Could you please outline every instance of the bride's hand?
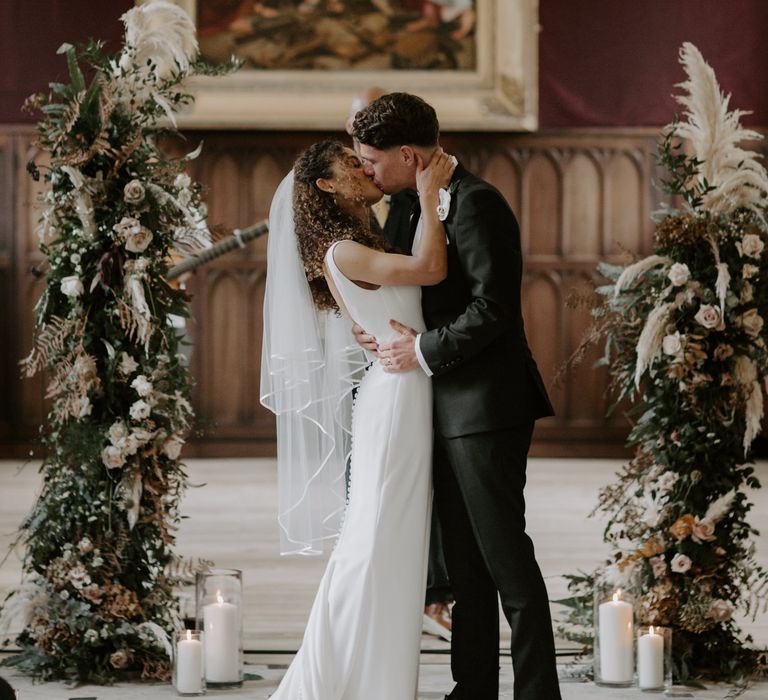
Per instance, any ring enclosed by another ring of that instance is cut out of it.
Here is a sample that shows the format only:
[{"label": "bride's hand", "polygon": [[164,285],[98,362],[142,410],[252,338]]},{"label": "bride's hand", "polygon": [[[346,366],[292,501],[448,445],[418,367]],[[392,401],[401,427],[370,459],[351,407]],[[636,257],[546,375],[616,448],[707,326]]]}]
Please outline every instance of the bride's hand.
[{"label": "bride's hand", "polygon": [[422,211],[425,204],[437,204],[439,189],[448,187],[457,164],[456,158],[445,153],[439,146],[426,168],[420,155],[416,153],[416,184],[419,195],[422,200]]}]

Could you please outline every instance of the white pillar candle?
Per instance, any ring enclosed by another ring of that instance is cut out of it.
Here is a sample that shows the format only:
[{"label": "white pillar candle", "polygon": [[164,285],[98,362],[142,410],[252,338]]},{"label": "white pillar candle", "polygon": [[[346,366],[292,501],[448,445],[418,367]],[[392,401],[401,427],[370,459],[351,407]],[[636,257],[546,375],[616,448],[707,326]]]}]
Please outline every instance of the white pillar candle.
[{"label": "white pillar candle", "polygon": [[240,681],[239,656],[239,628],[236,605],[224,602],[220,594],[216,596],[218,602],[203,606],[203,623],[205,634],[205,667],[206,681],[214,683],[231,683]]},{"label": "white pillar candle", "polygon": [[613,594],[613,599],[599,605],[599,637],[601,681],[609,683],[628,683],[632,681],[633,673],[633,634],[632,607],[628,602],[620,600],[620,590]]},{"label": "white pillar candle", "polygon": [[639,688],[644,689],[655,689],[662,688],[664,684],[664,639],[663,634],[658,634],[651,625],[648,633],[641,635],[638,641],[638,672]]},{"label": "white pillar candle", "polygon": [[188,629],[186,638],[179,641],[176,650],[176,689],[178,693],[194,694],[201,693],[203,688],[202,680],[203,676],[203,646],[201,641],[192,638],[192,633]]}]

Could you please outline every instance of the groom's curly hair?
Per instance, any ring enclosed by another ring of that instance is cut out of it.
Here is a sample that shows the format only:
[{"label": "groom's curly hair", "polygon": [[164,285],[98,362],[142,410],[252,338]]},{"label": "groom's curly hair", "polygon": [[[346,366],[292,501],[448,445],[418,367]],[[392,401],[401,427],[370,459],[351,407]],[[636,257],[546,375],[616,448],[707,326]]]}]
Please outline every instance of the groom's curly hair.
[{"label": "groom's curly hair", "polygon": [[346,155],[343,145],[337,141],[327,140],[312,145],[299,156],[294,165],[294,186],[293,201],[294,223],[300,254],[315,305],[320,309],[338,309],[338,305],[331,293],[325,278],[323,265],[326,252],[334,242],[341,240],[353,240],[376,250],[388,250],[384,239],[363,222],[343,210],[336,202],[333,195],[320,189],[316,184],[317,179],[334,177],[333,165]]},{"label": "groom's curly hair", "polygon": [[407,93],[395,93],[383,95],[358,112],[352,125],[352,135],[361,143],[382,150],[407,144],[425,147],[436,146],[439,138],[439,122],[434,108],[418,96]]}]

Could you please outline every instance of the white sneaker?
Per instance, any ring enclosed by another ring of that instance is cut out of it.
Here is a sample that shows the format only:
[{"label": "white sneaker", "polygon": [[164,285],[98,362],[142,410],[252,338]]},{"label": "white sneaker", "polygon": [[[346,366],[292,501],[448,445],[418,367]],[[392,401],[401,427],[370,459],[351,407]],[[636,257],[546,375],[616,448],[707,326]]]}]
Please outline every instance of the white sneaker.
[{"label": "white sneaker", "polygon": [[451,612],[449,606],[441,602],[425,606],[423,618],[423,632],[430,635],[439,637],[447,641],[451,642],[451,625],[452,627]]}]

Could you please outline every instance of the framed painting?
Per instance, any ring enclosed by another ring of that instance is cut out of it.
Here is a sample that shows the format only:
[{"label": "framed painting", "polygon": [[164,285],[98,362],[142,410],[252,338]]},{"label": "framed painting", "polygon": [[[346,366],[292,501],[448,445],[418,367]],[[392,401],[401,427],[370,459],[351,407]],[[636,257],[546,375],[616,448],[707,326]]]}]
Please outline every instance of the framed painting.
[{"label": "framed painting", "polygon": [[342,129],[355,93],[372,87],[416,93],[436,107],[443,130],[534,130],[537,126],[538,0],[175,0],[195,19],[202,56],[211,63],[222,62],[233,54],[244,62],[238,73],[220,78],[196,78],[192,85],[197,101],[179,120],[187,128],[333,130]]}]

